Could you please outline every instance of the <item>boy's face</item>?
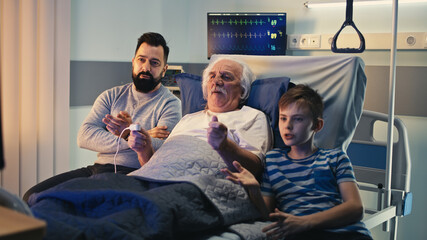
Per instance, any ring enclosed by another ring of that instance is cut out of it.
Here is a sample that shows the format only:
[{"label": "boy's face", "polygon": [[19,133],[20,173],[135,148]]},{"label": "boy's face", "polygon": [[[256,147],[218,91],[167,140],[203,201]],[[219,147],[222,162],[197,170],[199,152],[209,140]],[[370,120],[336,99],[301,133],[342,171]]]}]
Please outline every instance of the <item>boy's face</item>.
[{"label": "boy's face", "polygon": [[294,103],[292,103],[285,108],[281,108],[279,112],[279,128],[281,136],[284,142],[288,146],[302,146],[311,147],[313,140],[314,132],[318,131],[317,127],[313,127],[313,118],[308,106],[303,105],[299,106]]}]

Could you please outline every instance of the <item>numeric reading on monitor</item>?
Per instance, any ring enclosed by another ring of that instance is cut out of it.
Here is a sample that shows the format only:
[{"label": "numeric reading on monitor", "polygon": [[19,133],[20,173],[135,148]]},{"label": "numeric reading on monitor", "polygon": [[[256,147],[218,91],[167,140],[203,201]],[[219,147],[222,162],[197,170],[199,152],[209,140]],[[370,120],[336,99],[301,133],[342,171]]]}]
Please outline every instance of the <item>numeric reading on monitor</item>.
[{"label": "numeric reading on monitor", "polygon": [[208,13],[208,59],[213,54],[235,54],[258,55],[286,55],[286,13]]}]

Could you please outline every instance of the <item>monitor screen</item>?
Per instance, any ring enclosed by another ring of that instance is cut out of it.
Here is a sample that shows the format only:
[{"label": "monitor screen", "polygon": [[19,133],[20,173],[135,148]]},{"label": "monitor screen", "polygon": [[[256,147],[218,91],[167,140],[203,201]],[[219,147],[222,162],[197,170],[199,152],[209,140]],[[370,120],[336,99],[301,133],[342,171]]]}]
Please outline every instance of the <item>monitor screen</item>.
[{"label": "monitor screen", "polygon": [[208,59],[214,54],[234,54],[257,55],[286,55],[286,13],[207,13],[208,49]]}]

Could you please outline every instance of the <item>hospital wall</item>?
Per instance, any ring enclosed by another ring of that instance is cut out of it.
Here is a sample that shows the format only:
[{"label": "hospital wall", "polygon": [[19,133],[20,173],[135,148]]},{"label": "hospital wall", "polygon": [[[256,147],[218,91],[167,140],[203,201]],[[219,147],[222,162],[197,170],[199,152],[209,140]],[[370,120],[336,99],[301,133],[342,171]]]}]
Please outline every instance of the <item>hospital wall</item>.
[{"label": "hospital wall", "polygon": [[[187,0],[160,0],[156,1],[140,0],[73,0],[71,4],[71,33],[70,134],[70,169],[92,164],[96,157],[96,153],[77,148],[76,141],[78,128],[90,109],[91,105],[99,93],[111,86],[130,82],[130,61],[133,56],[136,40],[143,32],[154,31],[162,33],[167,40],[171,50],[168,63],[183,65],[185,71],[197,74],[208,61],[207,56],[206,12],[286,12],[288,21],[287,34],[333,34],[338,30],[345,18],[345,8],[339,8],[316,10],[303,7],[304,0],[217,0],[213,1]],[[412,162],[412,190],[414,194],[413,213],[399,221],[398,239],[424,239],[427,235],[427,230],[421,223],[425,222],[427,194],[423,187],[426,181],[427,163],[424,159],[422,149],[426,149],[427,135],[427,116],[425,102],[421,102],[427,89],[427,50],[399,50],[396,55],[397,73],[396,113],[404,122],[408,128]],[[390,50],[367,50],[363,53],[358,55],[365,61],[368,80],[366,95],[365,109],[387,113],[388,105],[388,77],[390,61]],[[354,9],[353,18],[361,33],[391,33],[392,10],[390,6],[376,7],[359,7]],[[399,7],[398,32],[427,32],[427,4]],[[109,73],[102,73],[107,65],[119,69],[129,69],[129,75],[110,80],[96,76]],[[333,55],[331,51],[323,50],[319,51],[296,50],[288,51],[288,55]],[[373,231],[374,239],[385,239],[389,237],[377,227]],[[82,79],[81,74],[85,71],[86,76],[94,76]]]}]

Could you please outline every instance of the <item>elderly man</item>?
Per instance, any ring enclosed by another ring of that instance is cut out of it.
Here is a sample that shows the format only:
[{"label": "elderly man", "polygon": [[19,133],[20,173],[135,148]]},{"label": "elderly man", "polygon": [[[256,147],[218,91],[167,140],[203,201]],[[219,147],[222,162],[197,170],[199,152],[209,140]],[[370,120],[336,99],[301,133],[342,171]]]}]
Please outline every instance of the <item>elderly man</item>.
[{"label": "elderly man", "polygon": [[[262,170],[264,156],[271,144],[271,140],[270,129],[265,114],[258,110],[242,105],[249,95],[251,83],[254,79],[254,75],[250,69],[245,63],[229,58],[220,57],[208,65],[203,74],[203,81],[202,85],[204,97],[207,101],[206,109],[202,111],[184,116],[171,133],[169,139],[173,139],[174,136],[181,135],[193,136],[206,141],[212,146],[222,158],[230,169],[235,169],[231,163],[234,159],[238,161],[256,176],[259,176]],[[148,132],[143,130],[139,132],[133,130],[130,135],[128,143],[131,149],[135,150],[138,154],[138,158],[142,166],[146,164],[150,159],[154,152]]]}]

